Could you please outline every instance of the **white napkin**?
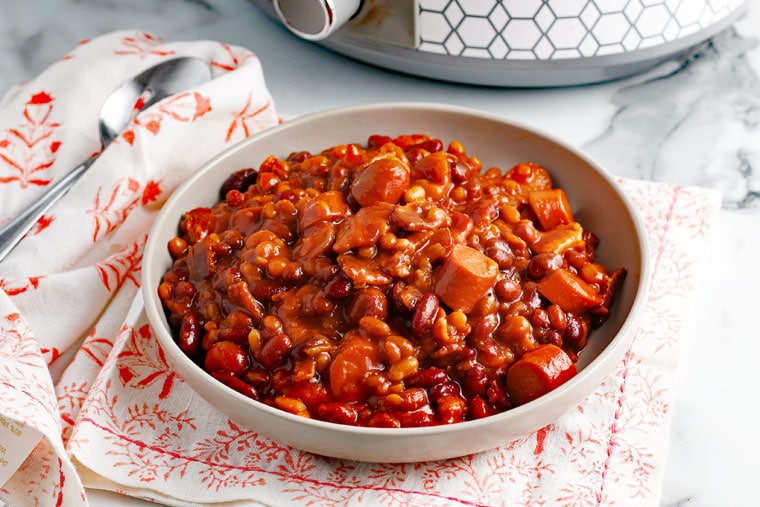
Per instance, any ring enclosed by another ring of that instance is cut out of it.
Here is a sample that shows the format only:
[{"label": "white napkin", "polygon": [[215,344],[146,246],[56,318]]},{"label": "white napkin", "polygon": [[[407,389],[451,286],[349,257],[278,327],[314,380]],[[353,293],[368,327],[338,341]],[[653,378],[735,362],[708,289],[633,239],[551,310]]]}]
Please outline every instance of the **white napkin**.
[{"label": "white napkin", "polygon": [[[7,217],[44,189],[31,181],[54,179],[99,147],[94,126],[100,102],[115,85],[150,64],[177,54],[197,54],[215,63],[215,81],[143,114],[70,193],[0,267],[0,396],[0,436],[4,419],[44,436],[31,455],[0,491],[0,499],[9,504],[76,505],[87,503],[82,486],[111,490],[172,505],[469,505],[657,505],[661,489],[679,344],[685,330],[706,244],[719,210],[719,196],[713,191],[626,180],[621,183],[645,216],[652,251],[652,293],[633,344],[615,373],[577,408],[534,434],[491,451],[446,461],[401,465],[360,463],[325,458],[282,446],[230,421],[203,401],[168,367],[151,334],[139,294],[141,247],[161,202],[191,170],[234,141],[278,122],[256,58],[248,51],[211,42],[165,44],[146,34],[121,32],[88,42],[34,80],[14,90],[0,110],[0,217]],[[63,361],[70,365],[54,385],[48,372]],[[7,159],[24,160],[20,173]],[[72,361],[61,356],[68,350],[77,353]],[[26,174],[24,187],[15,174]]]},{"label": "white napkin", "polygon": [[[36,78],[9,91],[0,107],[0,222],[4,222],[45,191],[45,187],[100,149],[97,124],[99,109],[109,92],[154,63],[179,56],[198,56],[212,66],[212,82],[166,99],[140,114],[63,199],[37,225],[0,266],[0,416],[31,433],[38,430],[44,437],[29,458],[0,490],[0,499],[11,505],[32,504],[49,505],[61,498],[66,506],[85,502],[80,480],[64,445],[102,367],[117,350],[114,346],[139,289],[141,255],[147,232],[163,201],[185,177],[218,152],[249,135],[279,122],[256,55],[248,50],[211,41],[167,43],[145,32],[115,32],[83,43]],[[18,456],[18,438],[0,422],[0,445],[8,448],[5,454]],[[77,357],[54,388],[48,368],[58,374],[78,351]],[[96,442],[92,445],[101,453],[105,450]]]}]

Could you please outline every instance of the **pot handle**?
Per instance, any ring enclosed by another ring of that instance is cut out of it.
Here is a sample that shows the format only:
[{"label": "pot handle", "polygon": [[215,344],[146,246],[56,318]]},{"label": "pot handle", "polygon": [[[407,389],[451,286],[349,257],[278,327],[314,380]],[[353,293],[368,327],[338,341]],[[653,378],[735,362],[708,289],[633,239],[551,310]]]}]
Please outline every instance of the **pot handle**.
[{"label": "pot handle", "polygon": [[320,40],[329,36],[358,12],[361,6],[362,0],[274,0],[273,2],[276,13],[280,19],[290,31],[302,38],[309,40]]}]

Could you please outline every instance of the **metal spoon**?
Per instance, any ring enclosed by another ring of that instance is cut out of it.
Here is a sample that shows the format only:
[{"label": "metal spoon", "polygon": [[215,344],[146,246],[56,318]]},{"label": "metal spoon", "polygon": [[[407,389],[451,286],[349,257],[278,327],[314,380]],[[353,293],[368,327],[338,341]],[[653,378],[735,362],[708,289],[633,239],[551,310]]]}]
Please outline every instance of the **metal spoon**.
[{"label": "metal spoon", "polygon": [[[0,260],[1,262],[46,211],[61,198],[129,124],[137,113],[147,108],[166,97],[200,85],[211,79],[211,70],[208,63],[200,59],[192,57],[182,57],[165,61],[147,69],[132,79],[124,83],[110,94],[102,105],[99,120],[99,128],[102,145],[102,150],[78,166],[50,187],[42,197],[19,215],[0,227]],[[144,104],[136,110],[137,101],[141,97],[146,97]]]}]

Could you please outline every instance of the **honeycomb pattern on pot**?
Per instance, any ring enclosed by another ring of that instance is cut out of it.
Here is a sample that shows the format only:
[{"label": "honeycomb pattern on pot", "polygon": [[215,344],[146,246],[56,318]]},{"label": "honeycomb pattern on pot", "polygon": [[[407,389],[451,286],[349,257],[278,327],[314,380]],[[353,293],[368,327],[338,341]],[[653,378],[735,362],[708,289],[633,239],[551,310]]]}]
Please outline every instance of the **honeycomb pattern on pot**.
[{"label": "honeycomb pattern on pot", "polygon": [[717,22],[737,9],[746,0],[419,0],[420,50],[431,53],[489,59],[540,60],[590,57],[628,52],[674,41],[695,33]]}]

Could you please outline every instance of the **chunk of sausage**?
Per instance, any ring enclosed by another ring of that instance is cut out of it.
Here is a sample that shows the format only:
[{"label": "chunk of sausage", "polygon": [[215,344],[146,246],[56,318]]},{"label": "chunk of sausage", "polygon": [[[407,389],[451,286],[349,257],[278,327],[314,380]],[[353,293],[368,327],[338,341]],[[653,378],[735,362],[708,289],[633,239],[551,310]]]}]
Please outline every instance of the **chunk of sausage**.
[{"label": "chunk of sausage", "polygon": [[394,157],[382,157],[374,160],[356,176],[351,186],[351,194],[358,204],[364,207],[383,202],[395,204],[409,187],[410,183],[410,170],[405,163]]},{"label": "chunk of sausage", "polygon": [[590,285],[567,269],[560,268],[552,272],[538,283],[538,289],[539,293],[553,303],[559,306],[563,311],[580,314],[599,305],[602,301],[600,294]]},{"label": "chunk of sausage", "polygon": [[516,404],[521,405],[537,398],[560,386],[576,374],[576,369],[572,360],[566,352],[556,345],[550,344],[545,344],[525,354],[508,369],[506,387],[512,401]]},{"label": "chunk of sausage", "polygon": [[528,193],[528,201],[531,208],[536,215],[544,231],[552,229],[557,226],[572,223],[574,220],[571,208],[567,195],[561,188],[554,188],[546,190],[536,190]]},{"label": "chunk of sausage", "polygon": [[481,252],[465,245],[458,244],[453,246],[451,252],[442,265],[436,269],[434,292],[450,309],[467,313],[471,311],[479,299],[493,286],[499,271],[498,264]]}]

